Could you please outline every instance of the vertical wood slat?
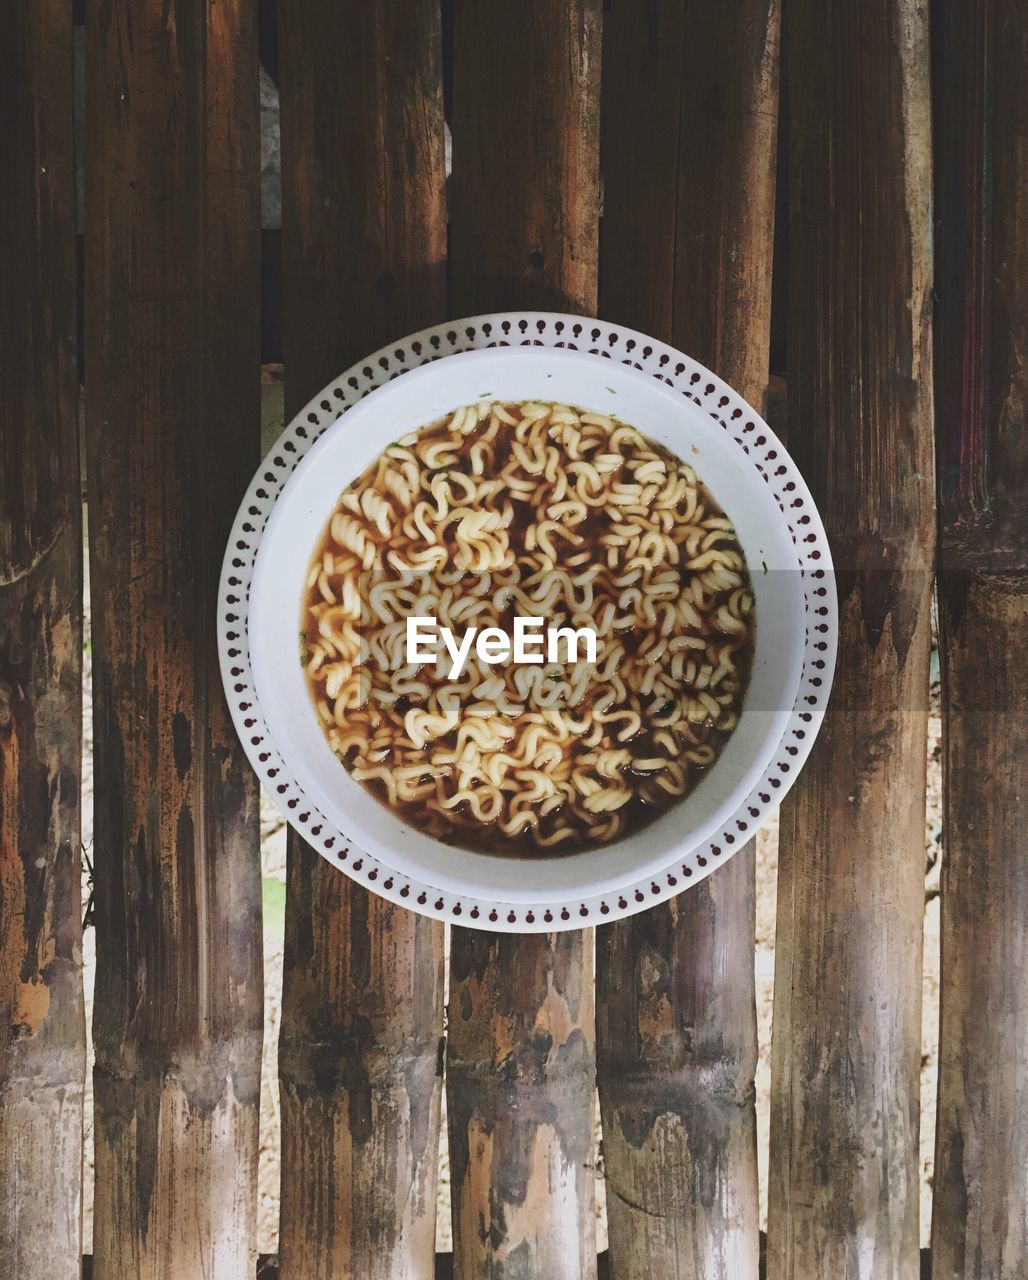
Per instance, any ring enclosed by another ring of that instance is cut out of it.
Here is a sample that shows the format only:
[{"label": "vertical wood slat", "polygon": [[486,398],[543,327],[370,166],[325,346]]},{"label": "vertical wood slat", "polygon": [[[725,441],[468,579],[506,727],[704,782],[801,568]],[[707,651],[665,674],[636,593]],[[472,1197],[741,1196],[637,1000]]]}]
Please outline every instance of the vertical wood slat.
[{"label": "vertical wood slat", "polygon": [[920,1006],[924,856],[925,749],[934,522],[930,321],[931,193],[926,12],[921,0],[874,0],[858,5],[789,0],[785,26],[790,120],[789,445],[813,490],[832,542],[840,600],[839,658],[831,701],[814,753],[782,810],[772,1076],[768,1280],[831,1276],[846,1280],[904,1280],[918,1276]]},{"label": "vertical wood slat", "polygon": [[[641,6],[613,3],[605,28],[604,221],[601,284],[605,315],[668,339],[708,365],[760,406],[767,384],[774,199],[779,14],[776,0],[751,0],[727,10],[721,4],[652,0]],[[757,1054],[753,954],[755,939],[754,850],[752,842],[713,876],[669,904],[599,930],[597,939],[598,1059],[611,1260],[617,1277],[716,1277],[739,1280],[758,1275],[758,1204],[754,1074]]]},{"label": "vertical wood slat", "polygon": [[599,294],[603,317],[668,341],[672,338],[675,285],[676,226],[686,20],[686,0],[612,0],[604,16],[601,144],[603,184]]},{"label": "vertical wood slat", "polygon": [[756,1279],[760,1260],[754,1079],[756,1051],[753,963],[755,901],[753,849],[750,843],[709,879],[668,904],[599,931],[597,950],[598,1052],[610,1256],[616,1277]]},{"label": "vertical wood slat", "polygon": [[455,1280],[501,1280],[505,1277],[596,1277],[594,1174],[589,1161],[593,1139],[594,1001],[591,935],[581,932],[513,937],[455,928],[451,936],[447,1079]]},{"label": "vertical wood slat", "polygon": [[[595,312],[597,292],[599,188],[599,115],[601,0],[530,0],[517,6],[477,4],[472,0],[453,0],[453,131],[451,313],[457,317],[490,310],[528,308]],[[497,77],[505,67],[518,77],[523,91],[498,92]]]},{"label": "vertical wood slat", "polygon": [[[434,1274],[435,1206],[441,1074],[443,927],[367,893],[289,833],[283,1004],[279,1055],[282,1125],[281,1274],[284,1280],[333,1280],[342,1275],[385,1280],[421,1280]],[[283,185],[284,347],[287,409],[290,415],[351,363],[384,343],[445,317],[446,233],[440,15],[433,0],[292,0],[280,8]]]},{"label": "vertical wood slat", "polygon": [[97,975],[95,1005],[95,1275],[98,1280],[253,1277],[256,1261],[256,1181],[261,1034],[261,929],[256,786],[231,728],[218,674],[214,601],[221,556],[239,497],[257,462],[259,433],[259,214],[255,8],[245,3],[101,0],[90,9],[87,33],[87,196],[86,229],[87,454],[93,627]]},{"label": "vertical wood slat", "polygon": [[[596,1273],[593,1172],[586,1166],[591,1143],[594,1060],[593,938],[590,931],[502,938],[456,927],[452,932],[447,1074],[455,1276],[460,1280],[484,1280],[503,1276],[594,1277]],[[514,6],[457,1],[453,16],[453,133],[451,313],[456,316],[519,306],[590,312],[595,308],[597,263],[600,34],[600,0],[538,0]],[[506,67],[515,77],[505,88],[496,81]]]},{"label": "vertical wood slat", "polygon": [[81,1243],[81,1157],[85,1052],[81,966],[80,826],[82,536],[78,448],[75,310],[75,231],[70,9],[35,4],[11,9],[0,53],[0,107],[5,190],[0,218],[0,606],[0,1274],[26,1280],[68,1280],[79,1275]]},{"label": "vertical wood slat", "polygon": [[1028,607],[1028,530],[1023,503],[1028,461],[1025,427],[1024,351],[1028,340],[1028,176],[1024,9],[1008,1],[966,3],[943,0],[933,6],[936,184],[936,389],[940,527],[939,600],[943,703],[945,841],[941,917],[942,975],[938,1111],[932,1235],[934,1280],[997,1280],[1028,1274],[1028,1098],[1023,1085],[1028,1059],[1028,864],[1023,853],[1028,816],[1028,712],[1024,668]]}]

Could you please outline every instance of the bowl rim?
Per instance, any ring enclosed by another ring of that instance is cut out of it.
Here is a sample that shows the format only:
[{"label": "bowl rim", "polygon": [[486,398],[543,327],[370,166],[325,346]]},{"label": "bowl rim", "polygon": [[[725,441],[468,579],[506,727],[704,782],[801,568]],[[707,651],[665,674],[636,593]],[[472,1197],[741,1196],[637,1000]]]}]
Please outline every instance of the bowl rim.
[{"label": "bowl rim", "polygon": [[[511,932],[547,931],[616,919],[667,898],[698,881],[745,844],[789,789],[812,745],[823,716],[834,668],[838,612],[830,552],[817,510],[794,464],[763,418],[713,373],[672,347],[630,329],[587,317],[537,312],[511,312],[486,315],[434,326],[393,343],[352,366],[309,401],[286,427],[258,469],[241,504],[226,551],[218,599],[218,652],[230,711],[248,759],[288,822],[324,857],[367,888],[426,915],[483,928]],[[505,347],[561,350],[597,360],[617,360],[639,378],[652,377],[665,389],[681,394],[724,431],[746,468],[764,479],[795,549],[804,607],[804,644],[796,659],[796,701],[776,719],[766,760],[718,808],[696,838],[633,868],[616,883],[604,877],[600,891],[528,890],[495,898],[470,891],[461,878],[435,874],[429,884],[398,849],[367,848],[366,832],[357,840],[319,806],[273,740],[261,708],[249,644],[251,588],[264,534],[287,483],[306,457],[308,466],[328,444],[324,435],[355,407],[399,377],[427,372],[441,360]]]},{"label": "bowl rim", "polygon": [[[596,356],[570,350],[521,346],[460,352],[419,367],[367,394],[309,448],[275,502],[257,550],[251,593],[251,659],[256,695],[285,768],[299,779],[313,805],[356,846],[404,876],[426,880],[456,895],[471,894],[510,903],[560,905],[570,891],[615,893],[639,879],[658,874],[672,859],[684,856],[725,824],[767,765],[785,727],[800,679],[802,656],[802,599],[792,546],[771,496],[703,412],[660,381],[630,367],[601,365]],[[302,580],[294,573],[298,555],[316,545],[339,493],[398,438],[473,398],[488,383],[503,398],[543,390],[555,399],[641,421],[681,458],[695,452],[703,479],[726,505],[746,554],[760,617],[753,674],[740,720],[716,765],[683,802],[671,806],[644,828],[589,851],[530,856],[537,876],[525,877],[525,859],[485,852],[455,853],[454,846],[417,830],[368,794],[340,765],[328,745],[294,652],[295,629],[302,626]],[[619,399],[604,404],[604,392]]]}]

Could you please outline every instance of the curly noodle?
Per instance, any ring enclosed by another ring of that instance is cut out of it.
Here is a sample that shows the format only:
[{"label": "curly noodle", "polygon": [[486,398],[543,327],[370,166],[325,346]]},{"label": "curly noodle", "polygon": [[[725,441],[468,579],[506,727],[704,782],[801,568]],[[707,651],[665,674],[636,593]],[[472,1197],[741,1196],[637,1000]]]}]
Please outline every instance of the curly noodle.
[{"label": "curly noodle", "polygon": [[[355,777],[413,826],[454,844],[506,853],[569,852],[609,842],[640,826],[689,793],[713,764],[738,720],[753,649],[753,603],[746,563],[732,527],[690,466],[612,417],[556,404],[483,402],[467,406],[388,447],[340,497],[307,574],[303,658],[315,705],[332,748]],[[448,679],[449,660],[415,666],[406,662],[406,618],[428,615],[458,634],[470,626],[511,629],[514,615],[542,618],[548,626],[592,627],[598,638],[597,662],[486,665],[472,650],[458,679]]]}]

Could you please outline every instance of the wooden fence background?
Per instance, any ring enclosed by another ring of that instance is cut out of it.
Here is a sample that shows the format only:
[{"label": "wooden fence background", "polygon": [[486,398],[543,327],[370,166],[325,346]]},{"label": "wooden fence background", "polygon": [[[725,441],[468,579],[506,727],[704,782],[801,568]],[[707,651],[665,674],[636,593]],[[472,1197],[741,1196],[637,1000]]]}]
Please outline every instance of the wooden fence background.
[{"label": "wooden fence background", "polygon": [[[786,0],[467,0],[287,0],[276,15],[283,160],[281,300],[265,291],[264,333],[280,330],[291,410],[369,349],[445,316],[521,306],[599,313],[676,342],[761,404],[768,381],[773,292],[777,350],[787,350],[788,443],[820,502],[840,572],[841,640],[835,691],[818,746],[782,811],[766,1274],[773,1280],[911,1280],[918,1275],[918,1099],[926,718],[932,586],[937,590],[944,698],[945,841],[939,1100],[930,1273],[935,1280],[1023,1280],[1028,1274],[1028,696],[1026,692],[1026,11],[1009,0]],[[82,615],[79,383],[83,379],[95,703],[95,1258],[97,1280],[254,1277],[262,981],[257,791],[230,727],[217,672],[212,599],[230,517],[259,456],[262,243],[259,211],[258,10],[252,0],[88,0],[10,5],[0,55],[4,187],[0,231],[0,1275],[17,1280],[79,1276],[84,1063],[79,836]],[[289,850],[282,1040],[282,1280],[421,1280],[434,1274],[436,1148],[446,1060],[456,1276],[463,1280],[587,1280],[597,1274],[590,1147],[594,1083],[599,1083],[611,1246],[600,1268],[619,1280],[753,1280],[760,1263],[754,1101],[753,846],[677,901],[598,931],[516,938],[453,930],[444,1056],[442,927],[365,894],[295,840]],[[71,28],[86,22],[84,276],[77,269]],[[444,120],[452,131],[452,177],[446,178]]]}]

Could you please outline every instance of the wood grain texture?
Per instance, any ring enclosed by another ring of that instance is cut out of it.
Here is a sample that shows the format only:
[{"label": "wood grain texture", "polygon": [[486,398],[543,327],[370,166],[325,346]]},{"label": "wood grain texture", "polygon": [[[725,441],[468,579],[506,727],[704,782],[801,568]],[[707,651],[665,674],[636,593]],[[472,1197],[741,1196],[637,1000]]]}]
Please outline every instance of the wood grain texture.
[{"label": "wood grain texture", "polygon": [[[457,927],[452,932],[447,1093],[451,1156],[455,1275],[461,1280],[517,1280],[532,1277],[592,1279],[596,1273],[593,1172],[586,1165],[591,1143],[594,1064],[593,938],[591,932],[527,936],[500,940]],[[455,316],[521,306],[592,312],[596,306],[599,181],[600,0],[537,0],[516,6],[458,0],[453,13],[453,150],[451,264],[451,311]],[[525,88],[519,92],[498,92],[497,76],[501,67],[516,68]]]},{"label": "wood grain texture", "polygon": [[279,12],[283,186],[283,322],[292,332],[283,338],[289,370],[287,396],[292,413],[348,365],[387,342],[445,318],[446,280],[446,231],[441,33],[438,5],[430,0],[340,0],[289,0]]},{"label": "wood grain texture", "polygon": [[594,992],[591,938],[579,932],[513,937],[456,928],[452,934],[447,1059],[447,1083],[455,1275],[458,1279],[525,1280],[536,1277],[593,1277],[596,1273],[594,1174],[591,1164],[594,1069]]},{"label": "wood grain texture", "polygon": [[1010,1280],[1028,1273],[1028,1112],[1024,1083],[1028,1052],[1028,1001],[1022,976],[1028,963],[1028,876],[1024,848],[1028,811],[1025,771],[1028,758],[1028,699],[1024,681],[1028,594],[1024,579],[952,575],[940,588],[940,639],[944,669],[944,852],[941,925],[942,967],[938,1110],[932,1222],[933,1280]]},{"label": "wood grain texture", "polygon": [[750,843],[706,881],[667,904],[598,931],[598,1074],[602,1112],[609,1243],[613,1275],[630,1280],[639,1277],[757,1279],[759,1258],[759,1227],[754,1076],[757,1052],[753,967],[755,900],[753,849]]},{"label": "wood grain texture", "polygon": [[776,168],[780,0],[745,0],[728,8],[711,0],[687,3],[679,144],[673,337],[676,346],[706,363],[760,408],[767,389]]},{"label": "wood grain texture", "polygon": [[676,227],[685,48],[686,0],[612,0],[604,15],[603,45],[601,159],[603,183],[599,293],[602,316],[670,342],[675,294]]},{"label": "wood grain texture", "polygon": [[251,1277],[256,1264],[256,1182],[262,998],[257,788],[236,740],[223,699],[216,652],[215,596],[222,552],[237,503],[258,459],[259,419],[259,217],[255,10],[249,4],[102,0],[91,8],[87,39],[87,205],[86,214],[87,452],[93,628],[97,976],[95,1003],[95,1276],[101,1280]]},{"label": "wood grain texture", "polygon": [[[280,1249],[282,1280],[338,1279],[420,1280],[433,1276],[443,997],[443,929],[358,887],[290,832],[280,1069],[283,1144]],[[445,319],[446,240],[440,15],[432,0],[292,0],[280,9],[283,180],[284,346],[287,411],[291,414],[356,359],[416,328]]]},{"label": "wood grain texture", "polygon": [[282,1123],[282,1210],[279,1253],[282,1278],[407,1277],[417,1280],[434,1275],[435,1209],[442,1060],[442,927],[355,886],[307,846],[289,849],[288,921],[279,1058]]},{"label": "wood grain texture", "polygon": [[933,6],[936,186],[936,383],[940,561],[938,584],[943,689],[944,839],[941,928],[942,974],[939,1087],[932,1234],[934,1280],[1007,1280],[1028,1273],[1028,990],[1022,976],[1028,961],[1028,861],[1024,855],[1028,814],[1028,699],[1024,677],[1028,595],[1028,523],[1023,502],[1028,471],[1024,351],[1028,342],[1028,135],[1024,8],[1007,0],[958,5],[947,1]]},{"label": "wood grain texture", "polygon": [[[451,313],[456,316],[522,307],[594,313],[597,297],[599,117],[601,0],[529,0],[514,6],[494,0],[453,0],[453,172],[451,180]],[[512,77],[509,92],[498,91],[505,67]]]},{"label": "wood grain texture", "polygon": [[[649,0],[641,6],[614,2],[605,29],[604,221],[601,284],[605,317],[637,324],[706,363],[759,407],[767,385],[774,203],[779,12],[776,0],[751,0],[733,7],[676,0]],[[754,852],[752,842],[714,875],[672,902],[598,931],[598,1060],[612,1273],[627,1280],[651,1276],[735,1280],[757,1276],[759,1251],[754,1071],[757,1054],[753,956],[755,937]]]},{"label": "wood grain texture", "polygon": [[785,22],[790,118],[789,444],[815,495],[832,543],[840,602],[839,659],[828,714],[811,758],[782,810],[772,1072],[768,1280],[830,1276],[843,1280],[910,1280],[918,1275],[918,1127],[926,721],[934,531],[930,298],[931,268],[931,191],[926,12],[921,0],[873,0],[859,5],[790,0]]},{"label": "wood grain texture", "polygon": [[75,321],[75,242],[70,9],[56,3],[11,9],[0,46],[0,162],[5,188],[0,219],[0,623],[0,1274],[25,1280],[71,1280],[79,1275],[81,1244],[81,1181],[85,1039],[82,986],[79,794],[81,739],[82,572]]}]

